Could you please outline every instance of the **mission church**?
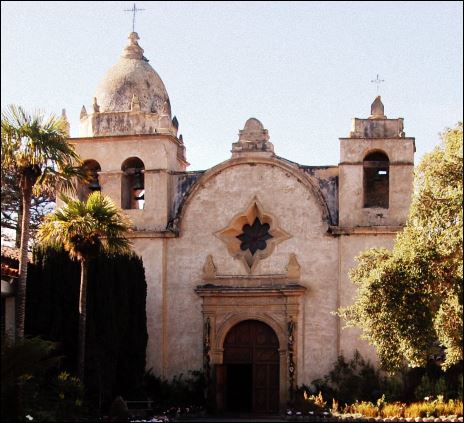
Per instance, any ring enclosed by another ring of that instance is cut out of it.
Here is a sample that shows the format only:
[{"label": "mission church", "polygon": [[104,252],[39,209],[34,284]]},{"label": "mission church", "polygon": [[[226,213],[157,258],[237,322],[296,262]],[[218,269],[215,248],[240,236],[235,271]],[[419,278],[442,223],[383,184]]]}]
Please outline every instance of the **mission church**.
[{"label": "mission church", "polygon": [[172,117],[170,100],[163,82],[144,56],[137,33],[132,32],[120,58],[104,77],[97,89],[91,109],[81,108],[79,137],[70,139],[94,177],[90,184],[80,187],[79,195],[82,200],[93,190],[100,190],[124,210],[135,226],[130,235],[135,252],[143,258],[147,284],[147,318],[148,338],[146,367],[165,379],[200,368],[207,372],[218,409],[263,412],[274,412],[285,406],[294,387],[327,375],[339,355],[351,358],[356,348],[366,358],[376,362],[375,350],[360,338],[357,329],[343,329],[343,322],[332,312],[353,302],[356,290],[347,273],[355,264],[354,258],[363,250],[373,247],[392,247],[396,234],[406,222],[412,191],[415,139],[404,134],[402,118],[387,119],[380,96],[372,102],[370,117],[353,119],[349,136],[340,138],[340,162],[338,166],[308,166],[290,161],[277,155],[279,139],[272,145],[268,131],[257,118],[249,118],[229,151],[224,151],[224,161],[205,171],[187,171],[186,150],[176,117]]}]

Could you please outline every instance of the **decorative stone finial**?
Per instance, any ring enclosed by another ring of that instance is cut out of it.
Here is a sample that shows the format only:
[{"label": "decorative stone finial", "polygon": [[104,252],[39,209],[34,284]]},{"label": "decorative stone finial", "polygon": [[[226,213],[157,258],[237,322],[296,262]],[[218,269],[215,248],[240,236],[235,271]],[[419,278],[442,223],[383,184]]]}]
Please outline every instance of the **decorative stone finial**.
[{"label": "decorative stone finial", "polygon": [[254,118],[250,118],[246,122],[243,130],[239,131],[239,142],[267,142],[269,139],[268,131],[265,129],[260,121]]},{"label": "decorative stone finial", "polygon": [[70,134],[70,125],[66,115],[66,109],[63,108],[62,111],[61,117],[62,119],[65,123],[65,130],[68,137]]},{"label": "decorative stone finial", "polygon": [[210,280],[215,278],[217,273],[217,270],[215,264],[214,264],[212,255],[208,255],[205,263],[203,267],[203,279],[206,280]]},{"label": "decorative stone finial", "polygon": [[232,149],[233,157],[249,153],[265,153],[268,155],[274,153],[273,145],[269,141],[269,135],[267,129],[265,129],[260,121],[254,118],[251,118],[247,120],[243,129],[239,131],[239,138],[238,142],[232,144]]},{"label": "decorative stone finial", "polygon": [[144,50],[140,47],[137,40],[141,39],[140,38],[136,32],[131,32],[128,37],[129,41],[128,45],[125,48],[123,52],[122,57],[131,59],[135,59],[142,60],[144,56],[143,55]]},{"label": "decorative stone finial", "polygon": [[83,117],[87,117],[87,112],[85,106],[83,105],[81,109],[80,115],[80,119],[85,118]]},{"label": "decorative stone finial", "polygon": [[290,256],[289,261],[287,267],[287,277],[290,279],[299,280],[300,278],[300,268],[301,268],[294,253],[293,252]]},{"label": "decorative stone finial", "polygon": [[93,109],[94,113],[99,113],[100,111],[100,107],[97,102],[97,98],[95,96],[93,99]]},{"label": "decorative stone finial", "polygon": [[178,120],[176,116],[174,116],[172,120],[172,123],[175,128],[178,129],[179,125],[179,124]]},{"label": "decorative stone finial", "polygon": [[376,138],[405,138],[403,118],[389,119],[384,115],[384,106],[379,95],[377,96],[371,106],[371,115],[367,118],[353,118],[352,123],[352,127],[349,136],[351,138],[359,138],[363,139]]},{"label": "decorative stone finial", "polygon": [[141,110],[140,101],[138,97],[134,94],[131,101],[131,111],[133,112],[137,112]]},{"label": "decorative stone finial", "polygon": [[371,115],[368,119],[386,119],[386,117],[384,114],[384,106],[381,100],[381,96],[377,96],[371,106]]}]

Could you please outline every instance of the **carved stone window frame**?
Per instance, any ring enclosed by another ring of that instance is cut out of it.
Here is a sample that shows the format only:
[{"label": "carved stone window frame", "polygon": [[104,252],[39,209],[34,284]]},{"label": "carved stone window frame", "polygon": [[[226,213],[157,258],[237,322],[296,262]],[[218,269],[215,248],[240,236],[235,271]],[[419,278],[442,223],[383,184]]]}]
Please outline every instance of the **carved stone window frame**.
[{"label": "carved stone window frame", "polygon": [[[231,220],[228,226],[214,233],[214,235],[220,239],[225,244],[230,255],[243,263],[248,274],[251,274],[255,269],[259,261],[269,257],[273,252],[276,245],[292,237],[279,226],[277,218],[270,213],[266,212],[257,197],[255,196],[245,210],[235,215]],[[243,227],[247,224],[252,226],[257,217],[262,224],[269,224],[269,234],[273,237],[266,241],[266,248],[263,250],[257,250],[253,255],[249,249],[245,250],[240,249],[241,242],[237,237],[243,233]]]}]

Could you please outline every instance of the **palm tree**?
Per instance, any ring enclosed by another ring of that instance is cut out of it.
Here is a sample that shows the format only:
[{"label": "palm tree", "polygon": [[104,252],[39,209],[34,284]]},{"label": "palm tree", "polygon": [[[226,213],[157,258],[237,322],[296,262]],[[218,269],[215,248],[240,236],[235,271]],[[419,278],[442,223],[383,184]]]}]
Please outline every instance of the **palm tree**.
[{"label": "palm tree", "polygon": [[72,177],[83,174],[79,171],[80,160],[72,145],[67,142],[67,121],[62,117],[58,118],[52,114],[46,119],[41,111],[31,114],[27,113],[22,107],[11,105],[1,112],[1,155],[2,177],[4,171],[16,173],[19,178],[19,189],[21,193],[21,199],[22,219],[18,215],[18,220],[22,222],[21,227],[19,275],[15,301],[16,305],[15,322],[15,339],[19,341],[24,338],[24,329],[28,252],[31,200],[33,192],[37,194],[45,189],[60,186],[62,190],[71,190],[73,186]]},{"label": "palm tree", "polygon": [[37,238],[43,245],[58,248],[64,247],[71,257],[81,262],[81,273],[79,307],[78,360],[78,377],[83,383],[84,374],[86,335],[86,297],[89,261],[97,257],[100,252],[117,253],[126,253],[130,251],[130,241],[126,238],[125,233],[130,230],[131,222],[113,202],[109,197],[102,196],[98,190],[90,195],[86,201],[82,201],[63,196],[63,207],[46,216],[37,233]]}]

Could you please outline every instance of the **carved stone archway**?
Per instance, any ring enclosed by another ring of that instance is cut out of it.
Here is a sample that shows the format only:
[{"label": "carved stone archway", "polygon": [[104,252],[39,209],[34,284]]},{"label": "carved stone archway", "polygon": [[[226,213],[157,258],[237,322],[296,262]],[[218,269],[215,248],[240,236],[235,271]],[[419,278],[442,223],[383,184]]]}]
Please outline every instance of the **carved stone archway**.
[{"label": "carved stone archway", "polygon": [[[227,285],[215,285],[211,283],[197,287],[195,291],[203,299],[202,310],[205,324],[204,345],[204,356],[205,368],[214,384],[216,371],[224,362],[224,341],[230,329],[240,322],[247,320],[255,320],[265,323],[275,332],[279,342],[279,409],[284,409],[290,396],[290,392],[297,386],[296,373],[296,353],[297,347],[295,335],[300,305],[300,298],[307,289],[296,283],[288,283],[272,284],[260,283],[250,276],[250,281],[236,280],[235,286]],[[218,393],[216,400],[219,410],[224,403]],[[236,286],[240,284],[247,286]]]}]

